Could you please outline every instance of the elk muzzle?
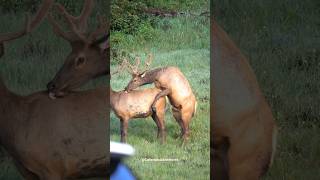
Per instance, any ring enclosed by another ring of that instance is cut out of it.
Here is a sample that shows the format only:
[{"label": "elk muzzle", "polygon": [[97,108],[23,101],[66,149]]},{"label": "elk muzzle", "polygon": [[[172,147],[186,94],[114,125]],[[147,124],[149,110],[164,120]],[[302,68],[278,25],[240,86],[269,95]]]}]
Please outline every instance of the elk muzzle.
[{"label": "elk muzzle", "polygon": [[55,99],[59,97],[62,97],[66,95],[66,92],[64,92],[60,90],[57,89],[56,87],[57,87],[55,83],[52,81],[47,84],[47,88],[49,95],[49,96],[51,99]]}]

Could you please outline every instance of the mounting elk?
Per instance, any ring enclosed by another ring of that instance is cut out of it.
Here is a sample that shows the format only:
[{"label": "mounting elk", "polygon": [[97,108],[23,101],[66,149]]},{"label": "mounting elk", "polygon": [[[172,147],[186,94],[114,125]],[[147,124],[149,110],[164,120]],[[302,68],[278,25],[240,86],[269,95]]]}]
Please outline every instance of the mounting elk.
[{"label": "mounting elk", "polygon": [[[47,180],[94,178],[106,179],[108,175],[109,162],[107,150],[109,143],[107,143],[107,128],[105,109],[107,105],[106,98],[107,88],[99,88],[92,90],[81,92],[73,92],[68,97],[52,101],[45,91],[34,93],[28,96],[20,96],[13,93],[7,89],[4,83],[0,80],[0,143],[13,159],[17,168],[24,178],[30,180],[36,179]],[[53,0],[46,0],[43,4],[32,22],[27,21],[26,26],[23,30],[15,33],[0,34],[0,58],[4,53],[4,42],[16,39],[30,32],[46,15],[48,10],[52,4]]]},{"label": "mounting elk", "polygon": [[211,69],[213,77],[211,91],[212,99],[211,106],[212,110],[211,115],[211,143],[212,161],[213,178],[217,180],[222,180],[226,179],[235,180],[258,180],[267,170],[271,165],[276,146],[276,140],[277,128],[271,111],[260,89],[254,73],[245,57],[228,36],[216,22],[212,20],[211,39],[212,65]]},{"label": "mounting elk", "polygon": [[155,111],[155,103],[159,98],[167,96],[172,106],[173,115],[176,120],[181,128],[181,134],[185,143],[189,136],[189,125],[194,114],[196,110],[197,101],[194,95],[188,81],[180,70],[176,67],[165,67],[147,71],[147,69],[150,65],[152,58],[150,54],[145,64],[145,69],[139,71],[138,68],[141,61],[137,60],[135,66],[130,65],[132,77],[131,81],[129,83],[125,89],[128,93],[142,85],[154,83],[156,88],[160,89],[161,91],[155,98],[151,108]]},{"label": "mounting elk", "polygon": [[109,60],[110,56],[109,37],[109,31],[108,33],[109,26],[101,16],[97,17],[100,23],[98,28],[87,36],[87,21],[94,5],[93,0],[85,0],[84,6],[81,14],[77,17],[70,15],[61,4],[55,4],[55,8],[61,13],[72,30],[68,32],[63,31],[62,27],[57,23],[51,14],[48,15],[48,19],[52,26],[54,31],[56,34],[69,42],[72,48],[71,52],[67,57],[64,64],[58,72],[52,81],[48,83],[47,87],[50,93],[50,97],[60,97],[77,88],[89,80],[96,77],[109,74]]},{"label": "mounting elk", "polygon": [[[162,144],[165,140],[165,127],[164,120],[166,104],[166,100],[165,97],[159,98],[159,100],[155,102],[155,107],[156,111],[155,112],[151,110],[151,107],[157,94],[159,94],[161,90],[155,88],[151,88],[139,90],[135,90],[128,93],[124,91],[120,91],[118,92],[114,91],[110,87],[110,105],[112,109],[121,122],[121,142],[126,142],[128,123],[129,120],[135,118],[145,118],[151,116],[155,122],[157,126],[158,130],[158,138],[162,138],[161,139]],[[127,64],[125,60],[119,69],[111,74],[116,74]]]}]

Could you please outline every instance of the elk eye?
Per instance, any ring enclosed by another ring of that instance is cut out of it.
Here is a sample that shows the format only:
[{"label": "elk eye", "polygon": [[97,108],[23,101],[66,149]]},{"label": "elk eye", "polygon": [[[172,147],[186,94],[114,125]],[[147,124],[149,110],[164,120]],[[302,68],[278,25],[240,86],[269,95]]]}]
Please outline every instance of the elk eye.
[{"label": "elk eye", "polygon": [[83,57],[78,57],[76,60],[76,66],[78,67],[84,64],[85,62],[85,58]]}]

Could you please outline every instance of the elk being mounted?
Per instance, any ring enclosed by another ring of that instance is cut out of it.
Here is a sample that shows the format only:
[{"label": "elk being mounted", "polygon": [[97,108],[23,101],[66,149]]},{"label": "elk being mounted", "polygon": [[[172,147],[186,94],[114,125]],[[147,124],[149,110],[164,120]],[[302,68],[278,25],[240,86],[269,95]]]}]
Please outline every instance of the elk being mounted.
[{"label": "elk being mounted", "polygon": [[[156,111],[154,113],[151,109],[151,107],[157,94],[159,94],[161,90],[155,88],[151,88],[140,90],[135,90],[128,93],[124,91],[120,91],[118,92],[114,91],[110,87],[110,105],[112,109],[121,122],[121,142],[126,142],[128,123],[129,120],[135,118],[145,118],[151,116],[155,122],[157,126],[158,130],[158,138],[162,138],[161,139],[162,144],[165,140],[165,125],[164,120],[166,104],[166,100],[165,97],[159,98],[159,100],[155,102],[155,107]],[[111,74],[113,75],[119,72],[127,65],[126,59],[122,64],[117,70]]]},{"label": "elk being mounted", "polygon": [[98,28],[87,36],[87,21],[94,5],[93,0],[85,0],[84,6],[81,14],[77,17],[71,16],[61,4],[55,4],[56,9],[61,13],[72,30],[69,32],[65,32],[60,25],[56,22],[51,14],[48,15],[48,19],[52,26],[54,31],[56,34],[69,42],[72,48],[71,52],[67,57],[64,64],[58,72],[52,81],[48,83],[47,87],[50,93],[50,97],[60,97],[77,88],[89,80],[96,77],[109,74],[109,60],[110,56],[109,49],[109,26],[102,16],[98,16],[98,20],[100,23]]},{"label": "elk being mounted", "polygon": [[155,98],[151,108],[155,111],[155,103],[159,98],[167,96],[172,106],[172,112],[174,117],[180,126],[181,128],[181,135],[185,143],[189,136],[189,125],[194,114],[196,110],[197,101],[194,95],[188,81],[180,70],[176,67],[167,67],[159,68],[147,71],[147,70],[150,65],[152,57],[149,54],[149,61],[146,61],[145,67],[142,71],[137,70],[140,64],[140,60],[136,62],[135,66],[130,65],[132,77],[131,81],[129,83],[125,89],[128,93],[142,85],[154,83],[156,88],[160,89],[161,91]]},{"label": "elk being mounted", "polygon": [[[106,179],[108,176],[108,165],[109,161],[107,153],[109,143],[107,143],[107,129],[105,107],[107,106],[106,97],[107,88],[103,88],[70,94],[68,97],[52,101],[45,91],[34,93],[28,96],[19,96],[9,91],[0,78],[0,143],[12,158],[18,170],[25,179],[32,180],[38,179],[45,180],[79,179],[88,178],[97,178]],[[0,34],[0,57],[4,55],[4,48],[3,43],[7,41],[16,39],[28,33],[37,26],[46,15],[48,10],[52,4],[53,0],[45,0],[35,17],[32,21],[27,20],[26,26],[22,31],[14,33]]]},{"label": "elk being mounted", "polygon": [[212,63],[211,69],[213,77],[212,81],[211,94],[212,99],[211,104],[211,148],[212,156],[211,160],[212,164],[211,169],[213,173],[213,178],[221,180],[258,180],[267,170],[271,164],[275,150],[277,129],[270,108],[262,94],[255,76],[247,60],[241,52],[218,24],[213,19],[211,30],[211,41]]}]

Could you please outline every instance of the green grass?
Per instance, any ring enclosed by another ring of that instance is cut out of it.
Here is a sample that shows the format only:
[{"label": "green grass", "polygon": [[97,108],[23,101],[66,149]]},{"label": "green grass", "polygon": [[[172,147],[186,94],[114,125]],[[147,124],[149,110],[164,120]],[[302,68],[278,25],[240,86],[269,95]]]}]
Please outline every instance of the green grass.
[{"label": "green grass", "polygon": [[268,173],[265,179],[270,180],[277,180],[281,179],[286,180],[319,179],[320,175],[320,123],[319,119],[320,115],[319,107],[320,97],[319,91],[320,85],[320,78],[319,74],[320,66],[320,43],[319,39],[320,35],[319,27],[320,21],[319,1],[313,0],[300,1],[296,0],[273,1],[261,1],[263,0],[251,1],[246,0],[240,1],[225,1],[213,0],[213,13],[221,26],[225,29],[240,48],[249,59],[251,65],[255,72],[262,90],[272,108],[273,114],[280,129],[278,141],[277,152],[273,166]]},{"label": "green grass", "polygon": [[[177,137],[180,133],[180,129],[173,117],[170,108],[168,108],[165,118],[167,134],[167,141],[162,146],[156,136],[157,129],[155,124],[151,118],[141,119],[134,119],[129,122],[128,135],[128,143],[134,146],[136,150],[136,155],[126,160],[126,161],[140,179],[190,179],[190,177],[201,179],[209,179],[210,171],[210,161],[209,136],[210,124],[209,119],[210,109],[209,105],[210,99],[210,70],[209,66],[210,62],[209,41],[209,19],[201,18],[179,17],[172,19],[157,19],[159,26],[152,30],[152,37],[146,40],[142,34],[133,35],[125,35],[120,32],[111,32],[111,39],[116,38],[113,36],[122,36],[123,40],[114,48],[118,50],[125,50],[140,55],[144,57],[148,51],[152,51],[154,58],[151,68],[166,66],[175,66],[180,68],[190,83],[198,102],[198,106],[197,113],[191,123],[191,134],[190,141],[185,147],[181,147],[182,140]],[[130,80],[131,75],[127,73],[122,73],[111,78],[111,85],[114,90],[122,90]],[[116,141],[120,141],[120,123],[117,117],[111,112],[111,122],[110,126],[111,134],[110,139]],[[178,162],[147,162],[142,160],[146,158],[165,158],[178,159]],[[164,28],[162,24],[167,24],[169,28]],[[115,65],[110,68],[115,70]]]},{"label": "green grass", "polygon": [[[61,66],[65,58],[70,51],[69,45],[62,39],[54,35],[48,24],[44,21],[32,34],[6,44],[5,54],[0,61],[0,74],[7,87],[15,93],[22,95],[26,95],[37,91],[46,89],[46,84],[50,81]],[[11,14],[1,14],[0,19],[1,24],[0,32],[19,31],[24,23],[24,16]],[[0,156],[0,179],[19,179],[20,175],[19,175],[7,154],[1,149]],[[102,85],[106,83],[106,78],[101,78],[88,83],[83,89],[96,87],[98,84]]]}]

